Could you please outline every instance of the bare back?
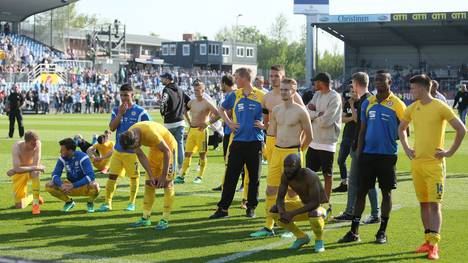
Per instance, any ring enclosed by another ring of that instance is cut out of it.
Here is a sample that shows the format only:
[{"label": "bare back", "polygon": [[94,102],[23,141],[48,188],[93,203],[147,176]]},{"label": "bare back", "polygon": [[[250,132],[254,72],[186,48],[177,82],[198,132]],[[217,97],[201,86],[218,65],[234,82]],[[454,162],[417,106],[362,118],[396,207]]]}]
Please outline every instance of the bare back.
[{"label": "bare back", "polygon": [[298,175],[293,179],[287,182],[288,186],[297,193],[301,200],[305,204],[311,202],[315,202],[318,200],[319,204],[327,203],[328,199],[325,193],[324,189],[320,180],[316,173],[311,170],[307,168],[301,168]]},{"label": "bare back", "polygon": [[273,126],[276,124],[276,140],[276,145],[280,147],[285,147],[301,146],[301,136],[305,128],[303,122],[308,120],[308,116],[303,107],[293,103],[287,108],[283,103],[275,107],[272,114],[275,121],[273,121],[271,127],[272,131],[275,130]]},{"label": "bare back", "polygon": [[204,97],[202,100],[194,99],[189,102],[188,105],[190,109],[191,115],[191,126],[196,127],[198,127],[208,122],[210,117],[210,115],[212,112],[212,106],[210,102],[208,102]]}]

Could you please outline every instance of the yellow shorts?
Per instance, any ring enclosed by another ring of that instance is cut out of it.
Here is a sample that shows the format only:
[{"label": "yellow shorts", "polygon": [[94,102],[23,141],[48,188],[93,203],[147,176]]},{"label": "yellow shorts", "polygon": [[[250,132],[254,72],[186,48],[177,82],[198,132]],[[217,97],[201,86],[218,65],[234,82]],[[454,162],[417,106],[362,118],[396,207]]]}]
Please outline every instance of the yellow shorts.
[{"label": "yellow shorts", "polygon": [[[296,201],[285,201],[285,208],[286,212],[293,211],[301,208],[305,206],[304,205],[300,199]],[[294,217],[293,217],[292,221],[296,222],[303,221],[308,221],[310,217],[308,212],[305,213],[299,214]],[[317,211],[319,214],[324,215],[326,214],[326,209],[320,206],[314,211]]]},{"label": "yellow shorts", "polygon": [[413,160],[411,164],[411,168],[414,186],[417,197],[420,202],[441,202],[443,197],[445,177],[446,173],[445,168],[445,160],[443,161],[422,162],[417,160]]},{"label": "yellow shorts", "polygon": [[15,173],[12,177],[11,175],[12,180],[14,199],[15,199],[15,203],[19,203],[23,199],[27,197],[28,183],[28,182],[31,178],[31,176],[29,172],[26,173],[16,174]]},{"label": "yellow shorts", "polygon": [[271,159],[269,160],[268,169],[267,182],[267,186],[279,187],[281,181],[281,177],[284,171],[284,160],[288,155],[293,154],[298,154],[302,161],[302,155],[300,147],[290,148],[280,148],[276,146],[272,149]]},{"label": "yellow shorts", "polygon": [[265,147],[263,151],[263,158],[268,161],[270,161],[273,149],[275,148],[276,141],[276,137],[267,135],[266,140],[266,142]]},{"label": "yellow shorts", "polygon": [[[89,183],[77,188],[73,188],[68,194],[67,192],[67,196],[89,196],[90,194],[90,190],[92,187]],[[68,184],[72,184],[67,180],[63,180],[62,183]]]},{"label": "yellow shorts", "polygon": [[201,129],[191,127],[189,130],[186,142],[185,148],[185,152],[189,152],[193,153],[198,152],[207,152],[208,148],[208,129],[200,130]]},{"label": "yellow shorts", "polygon": [[93,160],[92,163],[95,168],[99,170],[102,170],[107,167],[107,168],[109,167],[111,158],[109,158],[104,160],[98,161],[97,162]]},{"label": "yellow shorts", "polygon": [[114,151],[111,157],[110,161],[109,170],[109,174],[114,175],[123,176],[126,174],[131,178],[135,178],[139,177],[140,172],[139,168],[139,164],[135,153],[130,153]]},{"label": "yellow shorts", "polygon": [[[161,176],[163,167],[163,160],[164,156],[162,152],[158,150],[156,150],[150,149],[148,156],[148,158],[153,176],[157,177]],[[168,180],[172,180],[174,179],[176,163],[177,159],[177,145],[175,141],[175,146],[171,146],[173,147],[172,151],[172,155],[170,157],[168,170],[168,174],[166,178]],[[146,178],[148,181],[149,177],[149,176],[146,172]]]}]

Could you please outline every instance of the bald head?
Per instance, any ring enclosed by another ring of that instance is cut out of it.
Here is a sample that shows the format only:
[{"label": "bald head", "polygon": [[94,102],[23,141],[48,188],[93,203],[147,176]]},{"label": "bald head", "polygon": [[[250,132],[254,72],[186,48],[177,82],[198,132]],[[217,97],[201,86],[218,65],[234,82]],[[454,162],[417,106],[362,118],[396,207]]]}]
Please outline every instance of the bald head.
[{"label": "bald head", "polygon": [[290,180],[296,176],[301,168],[301,159],[299,155],[297,154],[289,154],[284,160],[284,173],[286,176],[288,180]]}]

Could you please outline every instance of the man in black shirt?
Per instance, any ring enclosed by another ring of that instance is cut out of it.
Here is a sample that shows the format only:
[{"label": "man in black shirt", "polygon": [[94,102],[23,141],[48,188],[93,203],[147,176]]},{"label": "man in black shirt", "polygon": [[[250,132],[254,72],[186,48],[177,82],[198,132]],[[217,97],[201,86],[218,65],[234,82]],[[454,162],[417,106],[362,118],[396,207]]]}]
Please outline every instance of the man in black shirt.
[{"label": "man in black shirt", "polygon": [[186,104],[190,101],[190,97],[184,93],[182,89],[178,87],[174,80],[173,75],[169,73],[165,73],[160,76],[162,82],[165,87],[162,94],[160,109],[161,116],[163,117],[164,122],[164,126],[169,130],[176,140],[178,144],[178,156],[177,165],[178,169],[181,169],[183,163],[184,157],[184,126],[185,124],[184,115],[186,111]]},{"label": "man in black shirt", "polygon": [[467,88],[465,84],[461,84],[460,90],[456,95],[454,99],[454,101],[453,108],[457,107],[460,118],[463,124],[466,125],[466,117],[468,109],[468,93]]},{"label": "man in black shirt", "polygon": [[350,153],[351,146],[355,133],[356,122],[352,116],[352,111],[357,108],[357,100],[356,95],[353,91],[352,85],[349,85],[343,93],[343,106],[342,121],[345,125],[343,131],[342,140],[341,140],[337,163],[338,163],[340,171],[341,181],[340,185],[333,190],[333,192],[347,192],[347,178],[348,176],[346,164],[346,160]]},{"label": "man in black shirt", "polygon": [[[356,155],[357,144],[361,122],[360,114],[362,103],[371,95],[368,90],[369,78],[367,74],[363,72],[358,72],[352,75],[352,82],[353,90],[355,94],[357,102],[351,101],[355,105],[351,110],[352,118],[356,125],[352,137],[350,153],[351,157],[351,164],[350,171],[348,175],[348,197],[346,209],[341,215],[335,217],[334,219],[340,221],[345,221],[352,220],[352,217],[354,209],[354,204],[357,197],[358,183],[359,174],[358,167],[358,158]],[[368,192],[369,199],[371,206],[371,215],[363,221],[366,224],[380,223],[379,213],[378,198],[376,189],[374,188]]]},{"label": "man in black shirt", "polygon": [[14,130],[15,118],[18,123],[19,134],[22,138],[24,134],[24,129],[22,113],[21,107],[23,106],[25,100],[23,95],[21,93],[19,88],[15,83],[12,87],[12,91],[8,97],[7,101],[9,106],[9,137],[12,138],[14,133]]}]

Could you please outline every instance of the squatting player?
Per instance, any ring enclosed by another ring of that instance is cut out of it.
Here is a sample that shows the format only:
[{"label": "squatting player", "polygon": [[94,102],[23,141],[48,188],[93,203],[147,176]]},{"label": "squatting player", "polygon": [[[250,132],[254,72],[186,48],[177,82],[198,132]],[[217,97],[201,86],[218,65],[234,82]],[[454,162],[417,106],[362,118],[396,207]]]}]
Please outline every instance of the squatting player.
[{"label": "squatting player", "polygon": [[[41,159],[41,143],[37,133],[33,131],[27,131],[24,135],[24,141],[18,141],[13,145],[12,152],[13,168],[8,171],[6,174],[12,178],[15,201],[15,208],[24,208],[33,202],[32,211],[33,214],[40,214],[40,209],[39,205],[45,201],[39,196],[40,188],[40,181],[39,177],[41,172],[44,172],[45,167],[40,163]],[[28,182],[31,179],[33,196],[27,194]]]},{"label": "squatting player", "polygon": [[[67,212],[71,210],[76,204],[70,196],[87,196],[87,212],[90,213],[94,212],[94,202],[98,195],[100,190],[99,185],[95,180],[95,177],[91,162],[87,154],[80,151],[76,151],[76,145],[73,139],[67,138],[59,142],[61,155],[58,160],[52,173],[52,180],[46,184],[46,190],[53,196],[65,202],[62,211]],[[62,175],[63,169],[65,169],[67,174],[67,179],[62,181],[61,177]]]},{"label": "squatting player", "polygon": [[[314,250],[318,253],[325,251],[322,235],[325,223],[324,218],[326,215],[326,210],[320,205],[329,202],[318,176],[311,170],[307,168],[301,168],[301,159],[299,155],[295,154],[290,154],[284,160],[284,172],[281,178],[276,204],[271,208],[270,213],[277,223],[280,226],[291,232],[296,236],[296,240],[289,249],[298,249],[310,242],[310,237],[296,226],[294,222],[301,221],[309,221],[316,238]],[[294,190],[300,198],[300,200],[284,200],[288,190],[288,187]]]}]

